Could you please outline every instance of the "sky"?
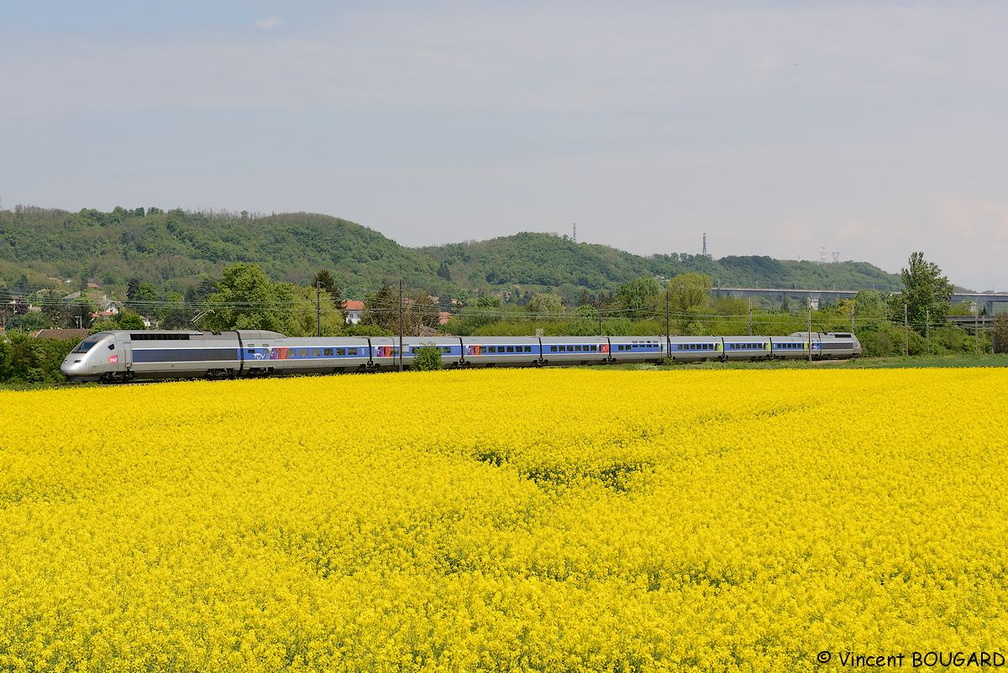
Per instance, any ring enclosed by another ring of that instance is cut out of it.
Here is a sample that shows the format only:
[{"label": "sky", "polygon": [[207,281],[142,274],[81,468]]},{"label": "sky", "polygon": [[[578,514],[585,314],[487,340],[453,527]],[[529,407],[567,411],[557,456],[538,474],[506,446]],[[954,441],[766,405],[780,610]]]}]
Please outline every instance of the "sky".
[{"label": "sky", "polygon": [[704,233],[712,256],[763,255],[781,259],[865,261],[897,274],[919,250],[957,285],[971,289],[1008,291],[1008,175],[1008,2],[971,0],[949,2],[586,0],[447,0],[443,1],[175,0],[171,3],[41,0],[7,4],[0,14],[0,208],[19,204],[68,209],[148,206],[269,213],[307,210],[353,220],[409,247],[485,239],[531,230],[565,234],[639,254],[700,253]]}]

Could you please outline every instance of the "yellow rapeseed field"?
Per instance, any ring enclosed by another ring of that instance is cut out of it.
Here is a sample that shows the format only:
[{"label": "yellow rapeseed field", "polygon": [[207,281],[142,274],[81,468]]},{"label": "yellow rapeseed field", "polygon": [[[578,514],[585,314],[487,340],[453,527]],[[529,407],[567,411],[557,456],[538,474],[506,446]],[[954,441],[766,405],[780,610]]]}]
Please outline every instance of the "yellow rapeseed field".
[{"label": "yellow rapeseed field", "polygon": [[607,371],[595,370],[449,372],[144,385],[0,393],[0,671],[511,671],[839,671],[850,656],[911,655],[1004,654],[1008,648],[1008,395],[1008,370]]}]

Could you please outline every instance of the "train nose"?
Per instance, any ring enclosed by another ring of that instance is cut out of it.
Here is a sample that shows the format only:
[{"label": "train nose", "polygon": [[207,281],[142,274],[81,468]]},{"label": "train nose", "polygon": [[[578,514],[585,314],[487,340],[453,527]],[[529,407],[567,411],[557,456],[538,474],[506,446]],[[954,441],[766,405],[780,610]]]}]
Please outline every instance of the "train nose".
[{"label": "train nose", "polygon": [[93,376],[92,368],[87,366],[85,359],[82,355],[77,355],[71,354],[62,363],[60,369],[61,373],[67,378],[76,379],[89,376]]}]

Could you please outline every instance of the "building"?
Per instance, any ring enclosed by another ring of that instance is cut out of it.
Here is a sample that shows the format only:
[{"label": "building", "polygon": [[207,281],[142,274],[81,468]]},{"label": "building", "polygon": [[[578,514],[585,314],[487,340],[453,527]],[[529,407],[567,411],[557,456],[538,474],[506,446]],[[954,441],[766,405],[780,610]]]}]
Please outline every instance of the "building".
[{"label": "building", "polygon": [[360,323],[362,318],[365,306],[363,301],[357,300],[346,300],[345,303],[346,323],[355,325]]},{"label": "building", "polygon": [[55,339],[79,341],[88,336],[89,330],[85,329],[42,329],[33,333],[33,338],[37,338]]}]

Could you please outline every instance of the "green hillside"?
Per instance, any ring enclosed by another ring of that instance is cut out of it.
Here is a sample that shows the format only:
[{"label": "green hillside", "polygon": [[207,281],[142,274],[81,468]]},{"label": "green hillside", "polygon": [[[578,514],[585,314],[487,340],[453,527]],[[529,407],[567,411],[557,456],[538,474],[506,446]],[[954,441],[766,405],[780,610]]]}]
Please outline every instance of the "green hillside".
[{"label": "green hillside", "polygon": [[348,297],[362,297],[385,283],[403,278],[408,286],[421,287],[441,296],[467,298],[479,293],[505,291],[522,294],[549,288],[568,296],[614,291],[620,284],[643,275],[671,276],[692,271],[709,274],[718,286],[787,287],[899,290],[900,279],[869,264],[852,262],[824,264],[775,260],[767,257],[726,257],[716,261],[699,255],[638,256],[606,246],[582,243],[549,234],[523,233],[486,241],[409,249],[366,227],[327,215],[294,213],[254,216],[244,213],[213,213],[150,209],[83,210],[77,213],[32,207],[19,207],[13,211],[0,211],[0,290],[96,282],[112,296],[122,295],[131,276],[165,289],[185,293],[207,278],[218,278],[225,265],[240,262],[259,264],[273,280],[307,284],[319,269],[330,269]]}]

